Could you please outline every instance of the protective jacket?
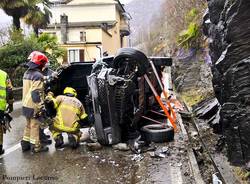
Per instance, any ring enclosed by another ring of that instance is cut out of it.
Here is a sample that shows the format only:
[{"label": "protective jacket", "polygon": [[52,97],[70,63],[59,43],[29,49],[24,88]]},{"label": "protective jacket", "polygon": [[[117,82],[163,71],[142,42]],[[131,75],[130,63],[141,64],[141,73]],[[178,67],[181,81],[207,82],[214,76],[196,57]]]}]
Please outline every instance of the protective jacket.
[{"label": "protective jacket", "polygon": [[79,121],[84,119],[87,117],[87,113],[86,115],[85,110],[81,102],[75,97],[71,97],[63,95],[58,95],[55,100],[54,98],[53,100],[55,107],[57,110],[57,114],[55,118],[54,125],[53,123],[54,128],[64,132],[71,133],[73,133],[79,130],[80,126]]},{"label": "protective jacket", "polygon": [[[3,120],[4,116],[4,112],[6,111],[7,105],[7,104],[12,105],[13,105],[14,100],[13,96],[12,85],[10,80],[6,72],[0,70],[0,120],[1,122]],[[3,140],[3,133],[5,132],[5,128],[2,125],[0,121],[0,154],[4,153],[2,148]]]},{"label": "protective jacket", "polygon": [[1,70],[0,71],[0,109],[1,111],[5,111],[7,106],[7,104],[13,104],[14,100],[13,98],[12,85],[8,76],[7,73]]},{"label": "protective jacket", "polygon": [[35,114],[38,112],[41,107],[44,100],[44,88],[43,75],[39,69],[35,68],[33,69],[29,68],[25,73],[23,79],[23,97],[22,101],[23,105],[23,115],[27,118],[34,118]]}]

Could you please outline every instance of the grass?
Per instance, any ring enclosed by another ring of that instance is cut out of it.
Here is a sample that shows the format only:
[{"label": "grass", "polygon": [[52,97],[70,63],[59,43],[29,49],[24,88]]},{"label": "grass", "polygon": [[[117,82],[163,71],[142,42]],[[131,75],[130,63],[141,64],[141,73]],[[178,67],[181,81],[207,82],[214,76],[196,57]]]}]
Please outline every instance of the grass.
[{"label": "grass", "polygon": [[188,91],[182,92],[181,93],[181,97],[186,104],[190,107],[191,107],[196,104],[207,98],[211,96],[213,96],[213,92],[211,91],[202,91],[198,89],[193,89]]}]

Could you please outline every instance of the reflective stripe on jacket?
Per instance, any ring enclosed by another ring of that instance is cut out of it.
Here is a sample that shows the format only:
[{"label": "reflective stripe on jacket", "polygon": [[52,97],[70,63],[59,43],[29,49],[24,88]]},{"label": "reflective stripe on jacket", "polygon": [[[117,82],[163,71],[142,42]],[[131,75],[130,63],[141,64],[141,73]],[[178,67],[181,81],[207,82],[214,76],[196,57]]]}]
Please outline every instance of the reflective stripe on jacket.
[{"label": "reflective stripe on jacket", "polygon": [[33,118],[36,113],[38,112],[42,105],[44,98],[44,88],[43,75],[40,70],[36,69],[28,69],[25,73],[23,79],[23,97],[22,101],[23,105],[23,115],[28,118]]},{"label": "reflective stripe on jacket", "polygon": [[1,70],[0,71],[0,109],[1,111],[5,111],[6,110],[7,102],[7,98],[6,100],[7,96],[6,87],[7,81],[6,83],[7,79],[7,73]]},{"label": "reflective stripe on jacket", "polygon": [[78,120],[84,119],[88,116],[87,115],[85,112],[85,110],[82,104],[77,98],[61,95],[55,98],[57,99],[54,102],[57,109],[57,114],[55,118],[54,125],[55,128],[61,131],[68,132],[75,132],[79,130],[80,126],[78,122],[80,121]]}]

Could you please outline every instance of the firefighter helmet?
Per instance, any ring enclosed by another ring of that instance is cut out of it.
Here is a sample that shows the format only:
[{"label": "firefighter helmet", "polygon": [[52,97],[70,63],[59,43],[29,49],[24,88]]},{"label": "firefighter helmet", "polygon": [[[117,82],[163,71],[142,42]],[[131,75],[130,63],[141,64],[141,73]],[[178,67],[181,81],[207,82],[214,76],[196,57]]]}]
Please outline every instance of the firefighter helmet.
[{"label": "firefighter helmet", "polygon": [[32,62],[40,66],[44,66],[48,63],[48,59],[47,56],[42,53],[38,51],[34,51],[29,55],[28,59]]},{"label": "firefighter helmet", "polygon": [[77,93],[75,89],[70,87],[66,87],[63,92],[63,94],[69,94],[74,96],[75,98],[77,95]]}]

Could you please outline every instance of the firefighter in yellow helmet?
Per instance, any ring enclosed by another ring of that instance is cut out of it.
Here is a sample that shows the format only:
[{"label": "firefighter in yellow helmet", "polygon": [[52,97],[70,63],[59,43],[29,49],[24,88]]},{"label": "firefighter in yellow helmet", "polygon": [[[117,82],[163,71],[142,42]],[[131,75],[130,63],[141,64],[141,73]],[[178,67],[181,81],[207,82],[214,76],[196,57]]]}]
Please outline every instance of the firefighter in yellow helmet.
[{"label": "firefighter in yellow helmet", "polygon": [[0,155],[3,154],[4,154],[3,143],[3,134],[5,130],[4,129],[4,125],[1,123],[4,122],[4,114],[7,110],[9,113],[13,111],[13,104],[14,100],[13,96],[12,85],[7,73],[0,69]]},{"label": "firefighter in yellow helmet", "polygon": [[63,138],[62,133],[65,132],[68,134],[69,143],[72,148],[74,149],[78,147],[81,135],[80,129],[80,125],[81,121],[85,121],[87,119],[87,115],[83,106],[81,102],[76,98],[77,94],[76,90],[70,87],[65,87],[63,94],[65,95],[60,95],[55,98],[54,99],[51,95],[47,96],[46,100],[52,100],[54,104],[54,107],[57,111],[56,118],[55,116],[53,124],[50,128],[50,130],[55,141],[55,148],[59,148],[63,147],[64,141],[63,143]]}]

